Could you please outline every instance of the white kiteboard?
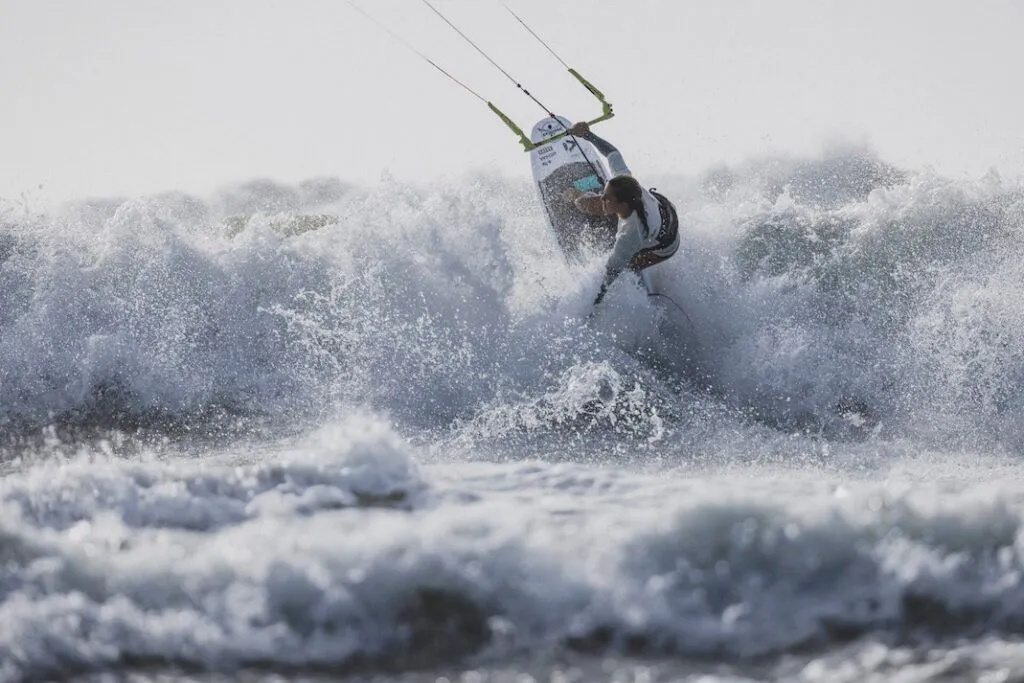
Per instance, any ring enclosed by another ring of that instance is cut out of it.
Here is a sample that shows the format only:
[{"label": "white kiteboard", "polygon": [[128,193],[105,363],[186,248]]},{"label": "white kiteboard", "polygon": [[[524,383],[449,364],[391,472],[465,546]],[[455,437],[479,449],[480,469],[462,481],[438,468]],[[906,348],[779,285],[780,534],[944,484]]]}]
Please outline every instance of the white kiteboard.
[{"label": "white kiteboard", "polygon": [[541,142],[568,129],[573,124],[563,117],[554,118],[548,117],[535,124],[530,140],[538,146],[530,152],[532,172],[551,225],[563,253],[568,261],[578,260],[586,249],[608,251],[614,242],[618,222],[614,216],[589,216],[578,210],[573,202],[562,197],[568,188],[573,187],[581,191],[601,193],[608,173],[600,161],[600,155],[588,141],[566,135],[545,145]]}]

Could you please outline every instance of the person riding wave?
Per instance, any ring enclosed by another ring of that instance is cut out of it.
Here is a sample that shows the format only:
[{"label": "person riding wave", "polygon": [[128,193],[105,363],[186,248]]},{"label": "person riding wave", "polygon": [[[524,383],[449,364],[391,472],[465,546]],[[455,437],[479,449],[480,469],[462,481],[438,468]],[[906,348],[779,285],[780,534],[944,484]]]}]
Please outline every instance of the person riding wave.
[{"label": "person riding wave", "polygon": [[635,180],[617,148],[593,133],[585,121],[573,125],[568,132],[590,142],[606,160],[612,176],[605,185],[601,194],[585,193],[575,188],[565,191],[566,198],[574,201],[578,210],[590,215],[614,215],[618,217],[618,230],[612,252],[606,263],[604,279],[594,304],[600,303],[614,280],[627,268],[638,275],[642,270],[662,262],[674,255],[679,247],[678,220],[675,208],[669,200],[657,192],[646,190]]}]

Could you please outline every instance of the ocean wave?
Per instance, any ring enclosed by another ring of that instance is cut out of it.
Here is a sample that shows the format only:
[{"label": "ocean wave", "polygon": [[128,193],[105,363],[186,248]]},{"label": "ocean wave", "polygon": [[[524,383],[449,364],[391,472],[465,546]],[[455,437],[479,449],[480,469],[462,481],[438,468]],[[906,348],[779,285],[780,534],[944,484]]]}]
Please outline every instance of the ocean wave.
[{"label": "ocean wave", "polygon": [[[953,440],[1016,449],[1024,406],[1016,386],[1023,342],[1015,332],[1024,190],[995,176],[960,180],[895,169],[862,150],[835,149],[816,159],[763,159],[692,180],[668,179],[661,187],[676,199],[684,226],[681,252],[655,275],[692,324],[695,371],[681,366],[673,343],[658,348],[657,316],[621,277],[590,328],[584,322],[602,265],[600,254],[570,267],[562,262],[529,186],[487,174],[459,182],[411,185],[389,180],[367,189],[324,178],[294,187],[254,180],[205,201],[175,192],[150,198],[81,202],[51,216],[21,216],[7,208],[0,233],[0,367],[0,422],[8,433],[27,433],[51,424],[180,434],[317,424],[345,404],[381,411],[412,428],[440,432],[470,424],[465,435],[485,439],[508,430],[478,428],[485,423],[585,423],[589,404],[567,399],[560,385],[594,363],[607,363],[617,377],[639,377],[660,415],[687,415],[691,403],[710,392],[743,422],[832,439],[919,438],[930,444]],[[651,405],[628,436],[645,440],[658,431]]]},{"label": "ocean wave", "polygon": [[0,487],[4,559],[0,580],[0,681],[155,666],[222,672],[248,667],[343,672],[449,666],[464,662],[504,661],[532,652],[578,652],[625,656],[710,658],[716,661],[754,661],[787,653],[822,652],[864,636],[905,647],[1020,634],[1022,608],[1019,492],[1012,485],[994,493],[990,484],[833,484],[814,478],[737,475],[686,480],[575,465],[514,464],[420,469],[417,453],[377,420],[355,417],[276,451],[281,462],[246,461],[225,453],[215,461],[77,461],[6,476]]}]

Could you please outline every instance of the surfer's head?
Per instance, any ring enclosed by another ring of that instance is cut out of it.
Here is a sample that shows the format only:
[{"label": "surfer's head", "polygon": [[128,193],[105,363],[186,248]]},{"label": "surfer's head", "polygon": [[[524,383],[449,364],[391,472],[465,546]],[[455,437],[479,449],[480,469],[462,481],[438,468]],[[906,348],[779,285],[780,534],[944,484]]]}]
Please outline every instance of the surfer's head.
[{"label": "surfer's head", "polygon": [[643,212],[643,191],[641,186],[633,177],[622,175],[611,178],[606,184],[601,197],[606,213],[614,213],[625,219],[635,211]]}]

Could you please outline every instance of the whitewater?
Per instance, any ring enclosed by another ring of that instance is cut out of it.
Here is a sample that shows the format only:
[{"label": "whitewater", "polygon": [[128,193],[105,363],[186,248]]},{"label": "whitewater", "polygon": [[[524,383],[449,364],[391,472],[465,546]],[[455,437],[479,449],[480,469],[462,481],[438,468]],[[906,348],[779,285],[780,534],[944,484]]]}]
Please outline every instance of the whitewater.
[{"label": "whitewater", "polygon": [[1024,488],[1020,458],[1024,445],[1024,185],[998,175],[952,179],[927,170],[898,169],[864,149],[836,147],[813,158],[760,158],[698,176],[651,178],[679,209],[682,247],[656,276],[693,325],[673,324],[624,276],[589,318],[603,264],[600,253],[566,266],[529,182],[482,171],[454,181],[242,183],[205,198],[182,193],[76,202],[40,210],[27,199],[0,203],[0,682],[132,676],[132,680],[671,681],[1003,681],[1024,679]]}]

